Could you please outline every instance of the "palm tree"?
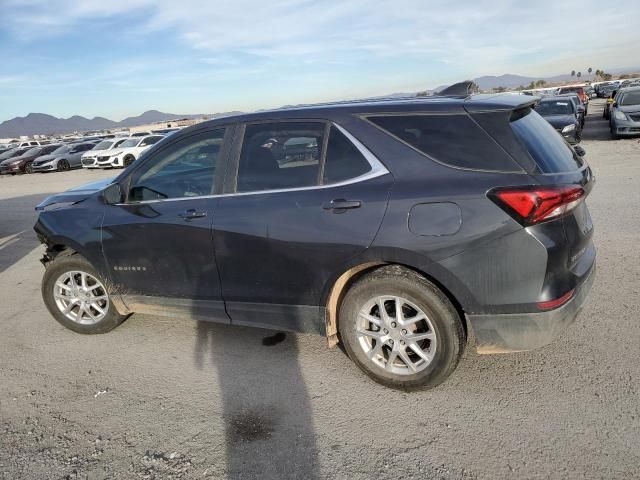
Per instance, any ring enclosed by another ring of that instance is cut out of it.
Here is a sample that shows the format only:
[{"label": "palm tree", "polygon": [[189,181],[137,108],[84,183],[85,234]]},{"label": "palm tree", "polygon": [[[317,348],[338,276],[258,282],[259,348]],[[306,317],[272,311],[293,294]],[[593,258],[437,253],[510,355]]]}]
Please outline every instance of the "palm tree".
[{"label": "palm tree", "polygon": [[574,70],[572,70],[571,73],[571,77],[574,77],[576,75],[576,71]]},{"label": "palm tree", "polygon": [[593,70],[590,66],[588,69],[588,72],[591,77],[591,75]]}]

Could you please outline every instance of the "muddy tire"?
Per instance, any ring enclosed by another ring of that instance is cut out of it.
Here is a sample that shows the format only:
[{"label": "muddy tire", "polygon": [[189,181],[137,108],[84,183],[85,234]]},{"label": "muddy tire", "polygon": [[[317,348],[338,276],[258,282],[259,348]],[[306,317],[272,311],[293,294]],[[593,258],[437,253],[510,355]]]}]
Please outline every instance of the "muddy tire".
[{"label": "muddy tire", "polygon": [[58,322],[69,329],[81,334],[99,334],[109,332],[123,322],[127,318],[117,312],[106,286],[107,284],[87,260],[77,254],[61,254],[47,266],[44,274],[41,288],[43,299],[48,310]]},{"label": "muddy tire", "polygon": [[339,313],[339,334],[348,355],[360,369],[375,381],[388,387],[405,390],[426,389],[435,387],[447,379],[455,369],[463,352],[466,338],[461,318],[452,303],[438,287],[413,271],[399,266],[387,266],[380,268],[356,281],[346,294]]}]

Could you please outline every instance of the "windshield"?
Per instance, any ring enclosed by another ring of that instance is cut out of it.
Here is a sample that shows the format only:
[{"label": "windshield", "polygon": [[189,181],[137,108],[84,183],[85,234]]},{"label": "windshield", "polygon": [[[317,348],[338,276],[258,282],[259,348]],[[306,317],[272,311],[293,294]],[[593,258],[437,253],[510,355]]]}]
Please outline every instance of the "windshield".
[{"label": "windshield", "polygon": [[624,93],[621,97],[620,101],[618,102],[620,106],[640,105],[640,91],[634,91],[632,92]]},{"label": "windshield", "polygon": [[69,148],[68,145],[63,145],[61,146],[52,152],[52,154],[62,154],[67,152]]},{"label": "windshield", "polygon": [[141,139],[139,138],[133,138],[125,141],[119,146],[122,148],[126,148],[133,147],[137,146]]},{"label": "windshield", "polygon": [[41,148],[40,146],[31,148],[24,153],[24,155],[28,155],[29,156],[35,155],[40,152]]},{"label": "windshield", "polygon": [[573,107],[572,103],[568,100],[564,101],[546,101],[540,102],[538,106],[534,109],[542,116],[558,115],[569,115],[573,114]]},{"label": "windshield", "polygon": [[109,149],[114,142],[111,140],[106,140],[97,144],[93,149],[94,150],[105,150]]}]

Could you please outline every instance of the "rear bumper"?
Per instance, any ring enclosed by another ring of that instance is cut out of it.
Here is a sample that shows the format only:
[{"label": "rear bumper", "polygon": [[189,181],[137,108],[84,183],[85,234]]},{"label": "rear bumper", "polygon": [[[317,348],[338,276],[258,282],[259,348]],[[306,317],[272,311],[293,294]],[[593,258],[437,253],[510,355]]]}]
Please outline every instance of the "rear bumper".
[{"label": "rear bumper", "polygon": [[581,284],[577,287],[574,296],[565,304],[554,310],[536,313],[499,314],[489,315],[467,315],[468,319],[476,337],[477,350],[479,354],[505,353],[532,350],[549,344],[569,325],[571,324],[582,307],[590,290],[595,278],[595,262],[589,273]]}]

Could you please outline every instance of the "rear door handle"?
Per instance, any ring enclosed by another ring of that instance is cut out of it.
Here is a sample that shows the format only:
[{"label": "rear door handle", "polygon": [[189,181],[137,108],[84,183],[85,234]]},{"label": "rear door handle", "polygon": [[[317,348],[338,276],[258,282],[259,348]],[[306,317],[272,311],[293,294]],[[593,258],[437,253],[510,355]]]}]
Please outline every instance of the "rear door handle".
[{"label": "rear door handle", "polygon": [[348,209],[361,208],[362,202],[358,200],[335,199],[322,205],[324,210],[331,210],[335,213],[341,213]]},{"label": "rear door handle", "polygon": [[179,217],[186,220],[205,217],[207,216],[207,212],[205,211],[197,211],[194,209],[190,209],[185,211],[178,214]]}]

